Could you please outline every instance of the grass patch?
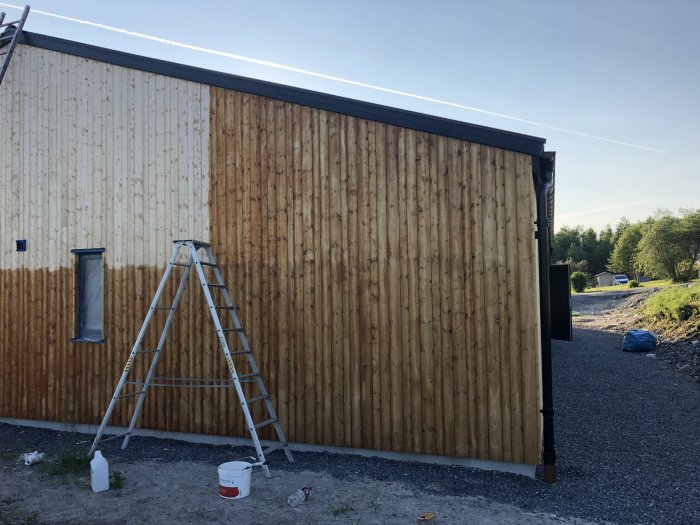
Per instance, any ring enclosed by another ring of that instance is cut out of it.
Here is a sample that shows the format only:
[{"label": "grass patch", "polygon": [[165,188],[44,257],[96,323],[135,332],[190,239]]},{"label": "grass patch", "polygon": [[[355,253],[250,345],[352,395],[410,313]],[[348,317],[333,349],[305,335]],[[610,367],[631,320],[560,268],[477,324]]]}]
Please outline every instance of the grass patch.
[{"label": "grass patch", "polygon": [[89,474],[90,470],[90,460],[84,451],[72,450],[62,452],[62,453],[46,464],[46,472],[50,475],[56,476],[69,475],[82,475]]},{"label": "grass patch", "polygon": [[[669,279],[661,279],[659,280],[655,280],[637,283],[639,284],[638,288],[666,288],[672,286],[674,283]],[[628,285],[612,285],[614,286],[598,287],[588,287],[582,293],[589,293],[613,291],[625,291],[631,287]],[[575,295],[577,294],[572,288],[572,294]]]},{"label": "grass patch", "polygon": [[336,517],[345,514],[354,510],[353,507],[347,505],[345,506],[339,507],[333,510],[333,516]]},{"label": "grass patch", "polygon": [[19,461],[20,453],[15,451],[9,450],[7,450],[0,453],[0,461],[7,462],[15,462]]},{"label": "grass patch", "polygon": [[122,473],[118,471],[115,471],[110,473],[109,479],[110,489],[122,489],[125,485],[125,479]]},{"label": "grass patch", "polygon": [[650,297],[644,304],[644,315],[651,320],[672,321],[670,322],[681,323],[700,319],[700,286],[694,285],[689,287],[675,287],[662,290]]}]

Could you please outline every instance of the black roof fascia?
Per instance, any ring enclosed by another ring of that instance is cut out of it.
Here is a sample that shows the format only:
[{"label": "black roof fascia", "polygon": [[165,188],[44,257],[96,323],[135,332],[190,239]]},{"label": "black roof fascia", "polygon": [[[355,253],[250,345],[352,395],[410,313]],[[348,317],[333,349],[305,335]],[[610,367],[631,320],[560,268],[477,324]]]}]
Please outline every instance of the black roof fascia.
[{"label": "black roof fascia", "polygon": [[420,113],[279,84],[127,53],[45,35],[23,31],[18,43],[139,70],[223,88],[244,92],[269,98],[398,126],[533,155],[540,155],[544,149],[545,139]]}]

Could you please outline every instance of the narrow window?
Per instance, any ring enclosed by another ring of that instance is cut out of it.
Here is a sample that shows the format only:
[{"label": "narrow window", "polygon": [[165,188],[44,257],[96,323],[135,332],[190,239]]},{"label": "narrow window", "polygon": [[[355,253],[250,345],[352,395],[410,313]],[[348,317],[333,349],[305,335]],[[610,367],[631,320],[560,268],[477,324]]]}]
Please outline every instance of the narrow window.
[{"label": "narrow window", "polygon": [[103,255],[104,249],[82,249],[73,251],[77,258],[76,289],[76,335],[73,341],[80,342],[103,342]]}]

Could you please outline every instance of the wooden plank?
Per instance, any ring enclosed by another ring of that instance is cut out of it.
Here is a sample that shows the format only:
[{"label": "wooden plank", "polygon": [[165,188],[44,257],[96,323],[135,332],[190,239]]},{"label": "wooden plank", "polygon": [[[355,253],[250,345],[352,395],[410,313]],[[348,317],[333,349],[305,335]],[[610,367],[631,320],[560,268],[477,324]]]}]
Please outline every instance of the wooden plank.
[{"label": "wooden plank", "polygon": [[321,280],[323,284],[321,288],[321,322],[322,326],[321,335],[321,370],[323,415],[322,426],[322,443],[333,444],[334,426],[333,409],[334,405],[333,376],[333,348],[332,344],[331,267],[330,246],[331,206],[330,202],[331,192],[330,188],[331,181],[329,162],[328,124],[328,113],[324,111],[319,111],[319,130],[318,134],[319,164],[319,188],[320,192],[319,201],[319,229],[320,243],[324,250],[321,256]]},{"label": "wooden plank", "polygon": [[294,255],[293,278],[295,279],[294,318],[295,329],[294,370],[293,383],[295,387],[294,403],[295,415],[295,440],[304,440],[306,435],[304,423],[304,373],[306,365],[304,353],[304,303],[303,217],[302,145],[302,119],[300,107],[292,107],[293,140],[292,145],[293,179],[294,218]]},{"label": "wooden plank", "polygon": [[499,315],[498,292],[498,255],[496,243],[498,230],[496,214],[496,170],[494,149],[490,147],[482,147],[481,165],[483,185],[483,218],[484,222],[483,235],[484,259],[484,302],[486,325],[486,378],[488,401],[489,439],[489,459],[499,460],[503,459],[503,436],[501,414],[501,383],[500,334],[499,326],[501,322]]},{"label": "wooden plank", "polygon": [[432,454],[436,452],[436,420],[434,390],[435,373],[433,363],[434,342],[433,337],[433,316],[431,250],[430,238],[431,234],[430,193],[431,179],[430,175],[428,135],[424,133],[417,133],[416,138],[416,156],[418,251],[419,256],[418,275],[418,298],[420,322],[420,352],[421,356],[420,381],[422,421],[422,449],[424,453]]},{"label": "wooden plank", "polygon": [[278,297],[276,306],[277,310],[277,331],[279,343],[277,347],[278,363],[278,385],[274,402],[283,430],[287,431],[290,427],[288,422],[289,416],[289,349],[288,305],[290,298],[290,285],[288,263],[288,250],[289,236],[288,223],[287,149],[288,142],[285,105],[280,102],[275,102],[275,128],[276,132],[275,153],[275,165],[277,181],[277,195],[276,234],[278,267],[277,282]]},{"label": "wooden plank", "polygon": [[406,238],[407,244],[405,252],[408,259],[408,328],[404,327],[403,331],[408,333],[409,339],[410,374],[405,374],[405,382],[410,385],[410,400],[412,425],[410,432],[411,440],[406,442],[407,451],[418,452],[423,451],[422,442],[422,428],[423,424],[421,382],[422,345],[420,336],[421,330],[421,322],[418,279],[419,269],[421,264],[418,239],[418,224],[419,210],[423,207],[417,199],[417,178],[422,175],[420,170],[417,174],[417,165],[416,132],[412,130],[406,130],[406,168],[405,172],[406,188]]},{"label": "wooden plank", "polygon": [[[248,155],[251,161],[250,179],[246,181],[246,185],[249,189],[250,221],[250,252],[248,253],[250,286],[249,290],[251,306],[246,328],[256,360],[259,365],[263,362],[264,345],[261,320],[262,284],[262,231],[261,184],[265,184],[261,177],[261,136],[260,129],[262,114],[261,116],[260,97],[251,97],[249,106],[250,114],[250,138]],[[253,413],[256,420],[260,421],[264,420],[262,415],[263,403],[258,403],[253,406]],[[256,388],[251,385],[250,396],[258,393]]]},{"label": "wooden plank", "polygon": [[471,251],[473,263],[471,303],[470,307],[473,311],[474,335],[474,375],[476,415],[477,448],[473,453],[480,458],[489,458],[489,451],[488,398],[486,380],[486,352],[484,292],[484,248],[482,198],[482,174],[481,147],[476,144],[470,144],[469,163],[471,193],[471,219],[472,223],[471,238]]},{"label": "wooden plank", "polygon": [[429,191],[430,229],[429,256],[431,268],[431,276],[432,320],[431,325],[433,334],[432,343],[433,354],[432,358],[433,374],[433,397],[435,405],[435,453],[444,455],[444,412],[442,392],[443,384],[442,355],[441,303],[440,274],[440,226],[438,204],[439,198],[438,187],[439,169],[438,165],[437,144],[439,137],[428,135],[429,175],[430,182]]},{"label": "wooden plank", "polygon": [[350,332],[350,298],[349,275],[349,252],[348,227],[349,223],[348,212],[348,172],[347,153],[348,145],[346,131],[347,116],[339,115],[339,129],[338,133],[339,153],[340,201],[340,215],[339,219],[341,232],[340,243],[340,265],[339,269],[342,301],[342,325],[343,389],[344,427],[342,433],[344,439],[340,442],[346,446],[351,446],[352,430],[352,398]]},{"label": "wooden plank", "polygon": [[468,431],[469,425],[467,361],[467,353],[465,319],[465,270],[464,243],[465,233],[463,220],[465,211],[463,197],[465,183],[463,178],[462,165],[463,146],[458,140],[450,139],[447,143],[447,162],[449,173],[449,179],[446,186],[449,198],[448,217],[450,233],[449,244],[449,257],[452,265],[450,278],[451,302],[452,344],[453,351],[452,366],[454,401],[454,421],[453,425],[454,455],[468,458],[469,450]]},{"label": "wooden plank", "polygon": [[391,448],[392,433],[391,428],[391,391],[389,326],[388,265],[388,246],[387,193],[387,152],[386,137],[387,125],[377,125],[376,130],[377,228],[378,291],[377,302],[378,309],[379,343],[378,350],[379,374],[380,380],[379,407],[381,419],[381,447],[387,449]]},{"label": "wooden plank", "polygon": [[298,226],[301,230],[302,237],[302,252],[303,298],[304,305],[303,312],[303,344],[300,348],[301,360],[303,364],[303,376],[299,378],[304,388],[302,402],[304,416],[303,420],[305,436],[309,442],[317,439],[316,422],[316,412],[315,341],[315,269],[313,204],[314,200],[313,175],[312,113],[310,108],[304,106],[301,110],[301,170],[300,175],[302,224]]},{"label": "wooden plank", "polygon": [[313,234],[314,272],[314,321],[313,325],[315,342],[313,353],[313,357],[315,381],[314,387],[316,395],[315,406],[315,417],[317,422],[315,442],[329,442],[324,440],[324,426],[330,429],[330,425],[324,425],[325,416],[324,411],[327,402],[330,406],[330,397],[326,403],[323,395],[325,376],[323,366],[323,355],[324,351],[323,338],[323,251],[321,240],[321,162],[320,133],[320,111],[312,109],[312,140],[313,216],[314,230]]},{"label": "wooden plank", "polygon": [[508,325],[508,307],[507,266],[507,251],[509,247],[506,242],[506,233],[507,225],[505,217],[505,181],[504,150],[495,149],[496,216],[497,232],[496,238],[497,254],[497,266],[499,318],[499,347],[500,369],[501,373],[499,381],[501,392],[501,409],[502,443],[503,450],[502,457],[504,461],[512,461],[512,453],[511,438],[512,434],[511,421],[510,392],[510,371]]},{"label": "wooden plank", "polygon": [[[265,207],[263,218],[263,232],[265,236],[264,246],[265,250],[262,263],[266,271],[266,289],[264,297],[264,303],[261,313],[265,324],[264,329],[266,336],[266,346],[262,368],[266,374],[266,387],[273,398],[277,388],[277,314],[276,305],[277,265],[276,216],[277,178],[275,170],[275,105],[273,100],[264,99],[265,121],[264,129],[265,137],[265,146],[264,169],[266,173],[267,185],[263,199]],[[269,427],[266,433],[274,439],[274,427]]]},{"label": "wooden plank", "polygon": [[361,447],[361,437],[362,421],[361,404],[362,378],[361,371],[362,359],[360,326],[359,266],[358,217],[359,210],[358,193],[359,176],[358,171],[359,158],[357,132],[357,119],[349,116],[346,120],[347,164],[347,211],[348,215],[347,224],[348,239],[347,244],[348,293],[349,319],[347,329],[350,333],[349,340],[349,351],[351,362],[351,384],[350,388],[351,414],[350,446]]},{"label": "wooden plank", "polygon": [[328,137],[330,192],[330,268],[332,345],[331,364],[333,411],[333,444],[340,445],[344,444],[344,390],[343,386],[344,374],[343,339],[343,310],[342,281],[344,277],[341,270],[342,234],[341,213],[340,154],[338,114],[328,113]]},{"label": "wooden plank", "polygon": [[401,220],[400,211],[399,187],[400,183],[398,170],[399,160],[398,128],[386,126],[386,204],[387,236],[386,240],[387,252],[387,280],[386,284],[388,324],[387,331],[389,342],[383,353],[388,353],[390,386],[389,393],[389,403],[384,403],[384,410],[389,409],[390,440],[385,446],[397,451],[404,450],[404,412],[403,367],[401,323],[402,319],[401,296],[401,260],[400,243],[401,239],[400,224]]},{"label": "wooden plank", "polygon": [[530,158],[523,155],[516,155],[516,177],[518,234],[520,313],[521,328],[520,335],[523,416],[523,462],[534,464],[538,462],[540,453],[538,428],[539,424],[538,402],[539,382],[538,363],[539,343],[538,312],[538,293],[536,285],[537,265],[534,234],[535,202],[531,173]]},{"label": "wooden plank", "polygon": [[506,256],[507,316],[508,340],[508,365],[510,376],[509,384],[511,432],[510,436],[511,450],[511,460],[517,462],[523,461],[522,410],[522,391],[520,353],[519,281],[519,269],[517,203],[515,153],[506,151],[504,159],[505,234]]},{"label": "wooden plank", "polygon": [[483,246],[484,268],[484,288],[486,331],[486,376],[488,403],[489,445],[489,458],[495,460],[501,460],[503,451],[502,437],[500,348],[499,317],[497,241],[496,192],[495,153],[492,147],[482,147],[481,165],[483,182],[482,190],[483,206]]},{"label": "wooden plank", "polygon": [[360,378],[361,386],[360,397],[361,419],[360,440],[362,448],[370,448],[373,444],[372,379],[373,375],[372,370],[371,326],[370,263],[371,259],[370,248],[369,156],[368,131],[368,121],[359,118],[358,123],[358,271],[360,317],[359,322],[360,364]]},{"label": "wooden plank", "polygon": [[373,447],[382,448],[381,394],[382,380],[380,365],[380,356],[381,352],[379,326],[379,281],[378,254],[378,187],[377,160],[377,146],[378,140],[377,125],[372,122],[368,122],[368,162],[369,178],[368,182],[369,220],[369,232],[370,262],[369,266],[370,276],[369,286],[370,312],[371,361],[372,379],[372,421]]},{"label": "wooden plank", "polygon": [[450,201],[453,197],[449,191],[450,185],[450,179],[457,175],[449,170],[447,147],[447,139],[443,137],[438,137],[436,145],[438,176],[437,175],[439,233],[438,237],[440,265],[439,290],[440,300],[441,356],[440,366],[442,371],[442,401],[443,423],[442,427],[443,441],[443,453],[451,456],[455,455],[454,387],[452,334],[453,330],[452,319],[452,287],[451,276],[454,262],[450,255],[450,242],[452,234],[450,230],[449,211]]}]

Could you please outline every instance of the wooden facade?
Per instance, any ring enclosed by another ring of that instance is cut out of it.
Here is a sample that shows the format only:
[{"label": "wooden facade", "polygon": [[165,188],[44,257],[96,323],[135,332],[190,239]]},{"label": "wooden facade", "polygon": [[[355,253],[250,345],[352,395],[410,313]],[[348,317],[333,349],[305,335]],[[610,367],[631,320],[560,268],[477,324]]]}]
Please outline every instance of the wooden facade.
[{"label": "wooden facade", "polygon": [[[416,129],[21,44],[0,91],[0,229],[2,237],[0,252],[0,417],[99,424],[167,261],[172,238],[211,240],[289,441],[537,464],[540,460],[542,408],[537,244],[534,233],[537,210],[532,154]],[[157,429],[245,437],[244,423],[232,391],[155,389],[146,399],[141,426]],[[225,377],[226,369],[199,288],[190,286],[158,370],[164,376]],[[75,321],[75,267],[71,249],[104,247],[104,344],[72,343]],[[129,406],[123,402],[112,423],[126,425]],[[14,252],[14,239],[27,239],[27,252]],[[136,361],[137,374],[148,363]]]}]

